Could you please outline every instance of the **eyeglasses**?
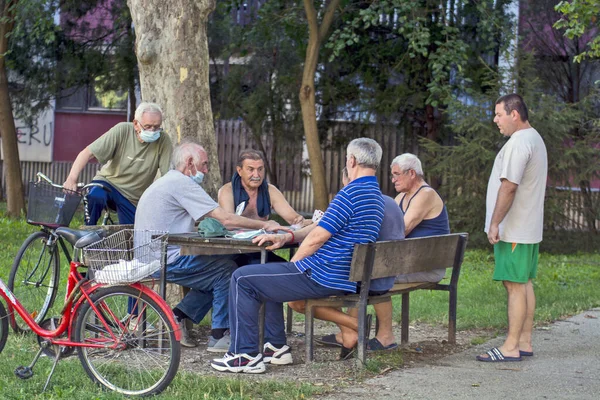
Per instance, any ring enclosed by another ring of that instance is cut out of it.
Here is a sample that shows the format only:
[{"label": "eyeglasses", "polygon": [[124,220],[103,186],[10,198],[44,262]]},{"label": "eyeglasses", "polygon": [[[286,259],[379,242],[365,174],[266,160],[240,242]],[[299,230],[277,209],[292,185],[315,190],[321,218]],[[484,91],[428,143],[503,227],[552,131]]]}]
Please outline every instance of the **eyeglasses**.
[{"label": "eyeglasses", "polygon": [[138,123],[143,130],[154,132],[162,132],[162,128],[161,126],[155,127],[157,126],[145,126],[141,124],[142,123],[138,121]]},{"label": "eyeglasses", "polygon": [[407,171],[403,171],[399,174],[395,173],[392,173],[391,180],[393,181],[399,179],[401,175],[406,175],[411,171],[409,170],[405,170]]}]

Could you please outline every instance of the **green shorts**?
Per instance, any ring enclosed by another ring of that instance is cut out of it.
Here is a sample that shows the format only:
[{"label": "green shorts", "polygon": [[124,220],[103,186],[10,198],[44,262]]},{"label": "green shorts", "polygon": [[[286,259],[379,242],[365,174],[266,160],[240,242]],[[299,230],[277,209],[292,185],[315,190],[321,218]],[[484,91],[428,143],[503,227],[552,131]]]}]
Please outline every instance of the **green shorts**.
[{"label": "green shorts", "polygon": [[503,242],[501,241],[494,245],[495,265],[493,279],[499,281],[507,281],[521,283],[526,283],[531,279],[536,278],[539,253],[539,243],[533,244],[522,244]]}]

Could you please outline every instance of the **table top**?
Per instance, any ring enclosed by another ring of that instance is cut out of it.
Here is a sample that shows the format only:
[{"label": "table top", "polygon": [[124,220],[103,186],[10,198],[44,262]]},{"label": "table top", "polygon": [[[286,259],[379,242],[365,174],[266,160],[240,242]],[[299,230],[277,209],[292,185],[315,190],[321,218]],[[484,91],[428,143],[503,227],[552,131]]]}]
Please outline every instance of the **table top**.
[{"label": "table top", "polygon": [[[216,237],[210,238],[200,237],[197,232],[188,232],[190,233],[169,234],[168,241],[169,245],[181,246],[181,255],[207,255],[230,254],[242,254],[266,251],[265,247],[271,243],[267,242],[264,246],[259,246],[251,241],[253,239],[237,239],[221,237]],[[281,249],[290,248],[297,248],[298,243],[284,245]]]}]

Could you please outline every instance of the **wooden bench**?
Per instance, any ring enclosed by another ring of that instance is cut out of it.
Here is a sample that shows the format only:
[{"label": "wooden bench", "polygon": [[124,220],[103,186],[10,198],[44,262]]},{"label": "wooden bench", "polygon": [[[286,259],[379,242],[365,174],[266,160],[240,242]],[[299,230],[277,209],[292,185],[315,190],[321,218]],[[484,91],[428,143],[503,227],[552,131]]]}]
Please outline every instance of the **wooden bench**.
[{"label": "wooden bench", "polygon": [[[334,296],[318,299],[310,299],[306,301],[305,322],[306,362],[313,362],[313,331],[314,307],[322,306],[337,307],[358,307],[358,356],[359,364],[364,365],[366,360],[366,339],[365,330],[367,305],[388,301],[391,296],[402,295],[401,343],[408,343],[409,311],[409,292],[422,289],[447,291],[449,295],[448,341],[452,344],[456,344],[456,323],[457,285],[468,237],[468,233],[460,233],[446,235],[355,245],[350,274],[350,281],[361,282],[360,293],[343,296]],[[394,285],[390,291],[383,295],[368,296],[371,279],[429,271],[443,268],[453,268],[449,284],[421,282]],[[288,307],[288,332],[291,331],[291,311]]]}]

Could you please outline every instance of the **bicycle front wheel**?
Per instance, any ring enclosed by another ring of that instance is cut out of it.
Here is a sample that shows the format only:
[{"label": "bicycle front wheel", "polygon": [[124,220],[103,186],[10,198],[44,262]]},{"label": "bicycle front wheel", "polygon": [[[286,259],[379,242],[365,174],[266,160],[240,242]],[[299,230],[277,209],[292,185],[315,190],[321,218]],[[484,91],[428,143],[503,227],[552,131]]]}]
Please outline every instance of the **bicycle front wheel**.
[{"label": "bicycle front wheel", "polygon": [[[93,381],[111,390],[130,396],[144,396],[158,394],[168,386],[176,374],[179,366],[180,354],[180,345],[174,334],[175,327],[171,324],[167,316],[170,309],[164,309],[156,302],[138,290],[129,286],[114,286],[100,289],[90,297],[92,302],[83,303],[76,316],[75,341],[89,345],[89,347],[78,347],[78,354],[85,371]],[[131,308],[127,305],[131,297],[138,315],[128,314]]]},{"label": "bicycle front wheel", "polygon": [[[59,256],[56,241],[49,245],[50,233],[39,231],[29,236],[22,245],[13,263],[9,277],[8,286],[38,325],[45,317],[48,311],[52,307],[58,291],[59,277]],[[17,333],[22,333],[30,330],[29,326],[16,314],[10,320],[13,330]]]}]

